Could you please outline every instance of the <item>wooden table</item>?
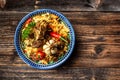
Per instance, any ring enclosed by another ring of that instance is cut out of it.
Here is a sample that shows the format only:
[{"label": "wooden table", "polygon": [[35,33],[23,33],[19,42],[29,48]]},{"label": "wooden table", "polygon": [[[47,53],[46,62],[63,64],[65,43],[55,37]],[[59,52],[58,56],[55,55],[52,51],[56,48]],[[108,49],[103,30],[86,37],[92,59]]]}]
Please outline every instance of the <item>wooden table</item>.
[{"label": "wooden table", "polygon": [[[75,48],[71,56],[66,63],[55,69],[51,70],[40,70],[32,68],[23,62],[18,56],[14,46],[14,33],[17,25],[20,20],[29,12],[34,10],[34,6],[35,4],[34,0],[22,0],[24,1],[17,0],[13,2],[8,2],[11,0],[8,0],[8,1],[5,8],[0,10],[0,80],[47,80],[99,80],[120,80],[120,14],[119,10],[120,6],[116,4],[120,3],[120,0],[117,1],[119,2],[114,3],[115,5],[111,4],[113,0],[108,0],[110,1],[103,0],[101,3],[97,2],[90,2],[87,0],[81,0],[81,2],[78,1],[80,0],[55,0],[44,0],[39,3],[38,1],[35,7],[40,8],[51,8],[57,10],[66,16],[70,21],[75,31],[76,39],[76,43]],[[111,6],[114,6],[114,9],[110,7]],[[93,6],[96,4],[98,6]],[[104,6],[106,5],[106,4],[110,6]],[[97,4],[99,3],[100,5]]]}]

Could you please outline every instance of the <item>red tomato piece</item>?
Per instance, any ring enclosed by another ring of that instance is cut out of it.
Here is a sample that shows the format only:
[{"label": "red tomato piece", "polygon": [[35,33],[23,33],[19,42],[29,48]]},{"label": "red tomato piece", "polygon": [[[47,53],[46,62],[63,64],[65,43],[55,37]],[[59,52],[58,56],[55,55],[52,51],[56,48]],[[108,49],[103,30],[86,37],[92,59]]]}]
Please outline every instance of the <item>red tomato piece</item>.
[{"label": "red tomato piece", "polygon": [[61,35],[58,34],[54,32],[51,32],[50,34],[51,36],[56,38],[59,39],[60,39]]},{"label": "red tomato piece", "polygon": [[[36,53],[36,57],[38,58],[39,57],[40,60],[41,60],[45,58],[46,54],[44,52],[40,51]],[[40,57],[39,56],[40,56]]]},{"label": "red tomato piece", "polygon": [[32,20],[32,18],[29,18],[26,22],[26,24],[29,24]]}]

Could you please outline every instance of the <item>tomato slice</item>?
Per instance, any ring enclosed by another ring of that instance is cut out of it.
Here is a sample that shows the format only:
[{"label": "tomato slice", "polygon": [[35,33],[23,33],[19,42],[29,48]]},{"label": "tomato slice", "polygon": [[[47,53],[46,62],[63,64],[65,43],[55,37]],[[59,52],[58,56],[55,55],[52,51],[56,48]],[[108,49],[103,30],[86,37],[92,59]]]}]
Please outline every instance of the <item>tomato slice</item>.
[{"label": "tomato slice", "polygon": [[60,39],[66,42],[67,44],[68,41],[64,39],[61,35],[54,32],[51,32],[50,34],[51,36],[56,38],[59,39]]},{"label": "tomato slice", "polygon": [[41,60],[45,58],[46,54],[44,52],[40,51],[39,50],[36,54],[36,57],[40,59]]},{"label": "tomato slice", "polygon": [[58,39],[60,39],[61,35],[58,34],[54,32],[51,32],[50,35]]},{"label": "tomato slice", "polygon": [[32,18],[29,18],[26,22],[26,24],[29,24],[32,20]]}]

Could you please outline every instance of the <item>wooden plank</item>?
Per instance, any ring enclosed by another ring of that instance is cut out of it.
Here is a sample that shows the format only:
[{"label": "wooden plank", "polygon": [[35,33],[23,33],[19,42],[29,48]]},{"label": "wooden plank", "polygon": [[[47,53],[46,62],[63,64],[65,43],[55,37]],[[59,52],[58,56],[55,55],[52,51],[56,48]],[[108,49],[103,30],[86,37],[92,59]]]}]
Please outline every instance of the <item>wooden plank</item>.
[{"label": "wooden plank", "polygon": [[[43,8],[47,8],[51,9],[49,8],[54,9],[60,11],[120,11],[120,7],[119,3],[120,5],[120,0],[115,1],[113,0],[108,1],[110,0],[79,0],[81,1],[77,0],[72,1],[70,0],[65,1],[67,0],[26,0],[22,1],[16,0],[6,0],[7,2],[4,9],[3,10],[18,11],[32,11],[36,8],[42,9]],[[35,8],[33,7],[36,6]]]},{"label": "wooden plank", "polygon": [[[44,0],[46,1],[42,0],[44,1],[39,0],[40,2],[41,3],[36,5],[38,6],[40,8],[51,8],[52,9],[65,11],[72,10],[72,11],[75,10],[80,10],[78,9],[83,10],[87,10],[91,9],[89,10],[95,10],[93,9],[85,6],[86,3],[87,5],[87,1],[83,0],[80,1],[78,0],[73,1],[69,0],[65,1],[66,0],[58,1],[60,0],[55,1],[57,0]],[[36,8],[33,7],[37,4],[35,2],[35,0],[34,1],[28,0],[21,1],[17,0],[11,1],[12,0],[7,0],[6,7],[3,9],[6,10],[15,11],[13,10],[18,11],[32,11]],[[82,8],[77,8],[77,7],[81,7]],[[90,9],[87,9],[85,8],[89,8]],[[62,8],[63,7],[65,8]],[[71,8],[73,9],[70,9]]]},{"label": "wooden plank", "polygon": [[[76,66],[83,67],[110,67],[108,66],[115,67],[119,67],[120,61],[120,55],[119,57],[120,52],[119,47],[120,49],[120,27],[119,29],[120,21],[119,12],[116,13],[112,12],[90,12],[61,12],[66,15],[73,25],[75,31],[76,37],[76,42],[78,44],[74,46],[76,47],[71,58],[70,62],[67,62],[69,63],[64,65],[67,66],[68,64],[72,64],[68,66],[74,67]],[[11,63],[19,65],[18,64],[20,63],[19,67],[22,64],[26,64],[21,60],[17,58],[16,60],[16,54],[17,54],[14,47],[14,43],[13,41],[15,29],[18,23],[22,17],[28,13],[29,12],[11,12],[7,11],[9,12],[1,12],[0,15],[0,21],[2,22],[0,26],[1,26],[0,31],[1,35],[0,36],[0,56],[6,56],[7,59],[5,60],[1,57],[0,61],[2,61],[0,64],[2,65],[6,65]],[[108,21],[105,20],[108,19]],[[101,62],[104,61],[104,63]],[[11,60],[10,62],[8,61]]]},{"label": "wooden plank", "polygon": [[72,24],[75,31],[76,37],[76,43],[75,48],[72,55],[71,56],[64,64],[57,68],[52,70],[40,70],[34,69],[29,66],[20,59],[15,50],[14,45],[14,40],[13,42],[14,37],[14,33],[17,25],[20,20],[24,16],[29,12],[24,12],[4,11],[0,11],[0,62],[0,76],[1,80],[12,80],[16,79],[19,80],[23,79],[28,80],[40,80],[38,79],[44,80],[48,79],[49,80],[59,80],[63,79],[68,80],[119,80],[120,78],[120,13],[118,12],[67,12],[61,12],[69,19]]},{"label": "wooden plank", "polygon": [[[109,0],[101,0],[100,6],[99,4],[98,7],[94,7],[94,3],[100,0],[80,0],[82,1],[76,0],[72,1],[70,0],[64,1],[66,0],[42,0],[40,4],[36,4],[42,8],[51,8],[60,11],[69,19],[73,26],[75,31],[76,37],[76,43],[73,53],[66,63],[65,63],[61,66],[55,69],[51,70],[40,70],[34,69],[29,66],[22,61],[17,54],[14,47],[14,41],[13,43],[14,33],[17,25],[20,20],[24,16],[29,12],[34,10],[34,5],[35,1],[33,0],[26,0],[22,1],[16,0],[6,0],[8,1],[6,6],[4,10],[10,10],[8,11],[0,11],[0,79],[3,80],[19,80],[23,79],[28,80],[64,80],[115,80],[119,80],[120,78],[120,13],[118,12],[77,12],[80,11],[114,11],[120,11],[119,6],[119,4],[120,0],[116,1],[112,0],[108,1]],[[89,5],[87,1],[91,1]]]},{"label": "wooden plank", "polygon": [[88,69],[84,68],[64,68],[66,67],[62,68],[62,67],[57,69],[51,70],[38,70],[30,68],[32,69],[30,70],[29,70],[26,68],[19,68],[22,70],[15,69],[13,70],[12,68],[6,69],[2,68],[4,69],[0,69],[1,73],[0,77],[8,79],[16,79],[17,77],[17,80],[24,79],[28,79],[26,80],[33,79],[38,79],[38,78],[43,80],[47,79],[51,80],[56,79],[63,79],[64,76],[64,79],[71,80],[75,79],[86,80],[90,79],[99,80],[97,79],[104,80],[108,79],[111,80],[119,80],[120,76],[119,77],[120,71],[120,69],[118,68],[86,68]]},{"label": "wooden plank", "polygon": [[[9,74],[12,72],[13,72],[15,71],[11,71],[9,72],[9,70],[7,75],[7,73],[3,73],[3,78],[6,74],[7,78],[9,78],[18,77],[19,78],[23,78],[24,75],[24,78],[28,78],[26,79],[33,78],[34,79],[35,77],[35,79],[39,77],[39,78],[44,79],[52,79],[50,80],[57,79],[62,79],[64,76],[64,79],[71,79],[75,78],[76,75],[75,74],[79,74],[80,74],[78,78],[82,78],[84,76],[88,78],[90,76],[90,72],[89,69],[81,69],[81,70],[80,72],[79,68],[74,68],[76,69],[72,68],[74,69],[70,68],[72,69],[68,68],[69,69],[65,68],[60,68],[62,69],[52,70],[52,73],[51,70],[44,71],[42,70],[33,70],[37,72],[30,72],[32,73],[26,72],[19,72],[18,70],[17,74],[18,72],[18,75],[14,73],[13,74]],[[73,73],[75,72],[77,73],[73,74],[70,73]],[[83,73],[81,72],[86,71]],[[87,70],[88,73],[86,73]],[[84,75],[87,74],[89,75]],[[20,77],[18,76],[22,76]]]},{"label": "wooden plank", "polygon": [[[120,63],[120,57],[119,53],[120,55],[120,49],[119,51],[120,46],[114,45],[79,45],[81,46],[77,46],[72,55],[70,59],[66,62],[65,66],[68,66],[66,65],[73,67],[79,66],[80,67],[120,67],[119,65]],[[17,53],[13,51],[9,52],[11,51],[3,51],[3,54],[1,51],[0,63],[1,61],[0,65],[6,65],[11,64],[11,66],[16,66],[14,65],[21,67],[21,64],[25,64],[17,55]],[[6,55],[10,54],[9,55],[9,56]]]}]

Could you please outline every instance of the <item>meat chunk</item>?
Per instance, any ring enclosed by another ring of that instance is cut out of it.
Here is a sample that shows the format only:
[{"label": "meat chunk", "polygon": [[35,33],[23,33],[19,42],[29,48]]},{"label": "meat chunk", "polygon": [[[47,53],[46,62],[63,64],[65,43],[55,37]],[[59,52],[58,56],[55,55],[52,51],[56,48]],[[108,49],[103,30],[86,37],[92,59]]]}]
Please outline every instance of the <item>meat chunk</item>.
[{"label": "meat chunk", "polygon": [[45,34],[47,30],[47,25],[48,25],[46,21],[41,21],[43,22],[38,22],[35,27],[33,31],[35,35],[35,39],[37,40],[40,39],[44,39]]},{"label": "meat chunk", "polygon": [[32,47],[37,48],[39,48],[42,44],[43,46],[43,42],[40,40],[36,40],[38,41],[33,41],[32,46]]}]

